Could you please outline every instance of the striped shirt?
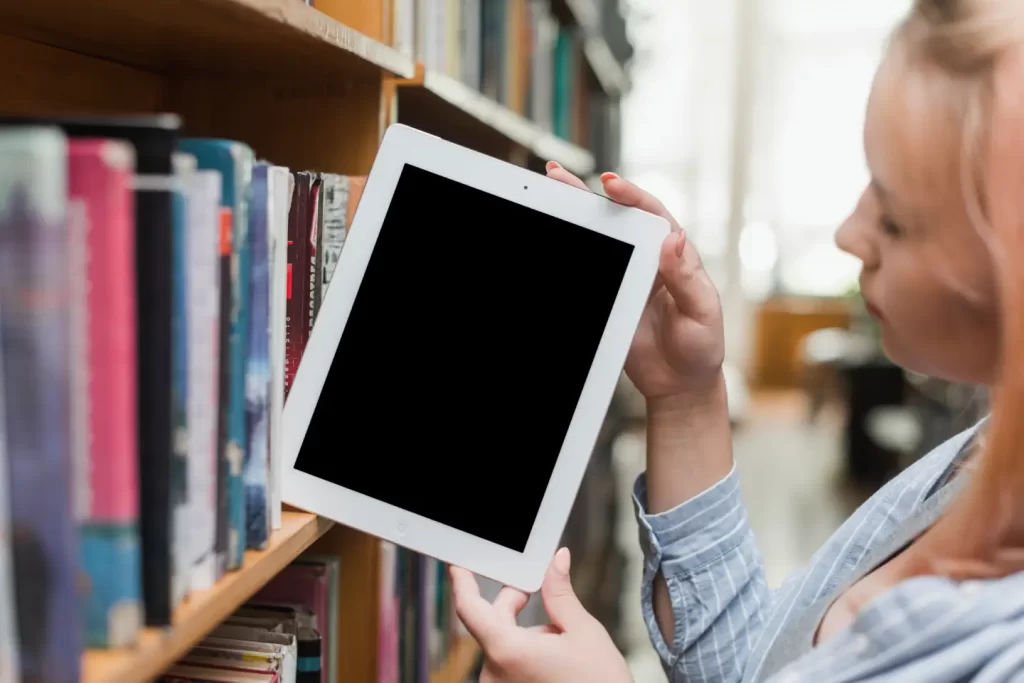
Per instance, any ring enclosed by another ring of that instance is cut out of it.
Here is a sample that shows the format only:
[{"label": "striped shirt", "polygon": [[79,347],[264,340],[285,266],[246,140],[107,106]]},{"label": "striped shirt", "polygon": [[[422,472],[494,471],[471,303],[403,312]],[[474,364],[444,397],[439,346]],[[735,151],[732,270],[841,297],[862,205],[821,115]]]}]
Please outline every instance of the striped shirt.
[{"label": "striped shirt", "polygon": [[[635,482],[634,499],[645,561],[641,594],[645,623],[671,683],[710,681],[787,683],[791,681],[969,681],[1024,683],[1024,572],[1001,579],[958,583],[934,576],[907,580],[872,601],[849,628],[812,648],[813,635],[827,607],[849,586],[911,541],[940,515],[968,473],[949,476],[963,461],[977,426],[947,441],[888,483],[855,512],[817,552],[808,565],[772,592],[766,584],[763,565],[747,517],[735,471],[696,497],[665,513],[646,514],[644,474]],[[673,643],[666,643],[654,617],[652,583],[660,569],[664,576],[675,615]]]}]

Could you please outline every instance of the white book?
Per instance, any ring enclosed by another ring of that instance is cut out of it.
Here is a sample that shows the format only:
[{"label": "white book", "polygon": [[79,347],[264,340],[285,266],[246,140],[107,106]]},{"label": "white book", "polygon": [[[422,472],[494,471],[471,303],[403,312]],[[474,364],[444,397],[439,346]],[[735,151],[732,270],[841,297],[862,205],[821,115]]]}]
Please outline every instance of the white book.
[{"label": "white book", "polygon": [[269,217],[268,230],[271,292],[270,313],[270,366],[271,378],[270,395],[269,478],[270,512],[272,529],[281,529],[281,493],[283,440],[282,435],[282,418],[284,403],[286,317],[287,301],[287,270],[288,220],[291,200],[294,188],[294,180],[289,168],[274,166],[269,169],[268,178]]},{"label": "white book", "polygon": [[188,200],[188,333],[189,340],[188,377],[189,388],[188,418],[190,429],[189,458],[190,519],[189,528],[192,551],[190,582],[191,590],[207,590],[219,579],[215,547],[218,507],[218,425],[220,282],[220,249],[219,218],[222,182],[221,173],[215,170],[197,170],[191,174],[186,189]]}]

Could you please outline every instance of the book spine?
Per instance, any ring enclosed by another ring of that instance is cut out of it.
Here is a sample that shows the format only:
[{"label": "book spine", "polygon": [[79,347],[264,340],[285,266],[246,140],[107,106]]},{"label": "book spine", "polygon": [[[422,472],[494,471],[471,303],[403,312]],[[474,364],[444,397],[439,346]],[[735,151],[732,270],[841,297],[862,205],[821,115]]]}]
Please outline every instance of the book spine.
[{"label": "book spine", "polygon": [[306,335],[307,341],[312,332],[316,317],[318,315],[321,301],[321,283],[323,224],[324,195],[323,179],[322,174],[317,174],[311,195],[311,202],[312,214],[310,223],[309,242],[310,255],[309,280],[309,301],[308,324]]},{"label": "book spine", "polygon": [[231,338],[231,362],[229,416],[229,458],[228,510],[229,514],[228,569],[238,569],[242,564],[246,542],[245,501],[242,471],[247,449],[246,428],[246,391],[247,345],[250,311],[249,283],[251,275],[251,257],[248,238],[249,204],[253,162],[251,150],[240,144],[234,144],[231,151],[234,163],[234,217],[232,235],[233,274],[236,282]]},{"label": "book spine", "polygon": [[291,173],[285,167],[274,167],[270,185],[273,207],[271,228],[272,250],[272,275],[273,289],[271,307],[272,330],[271,335],[271,369],[272,375],[270,425],[270,447],[272,502],[271,506],[272,528],[279,529],[282,523],[281,512],[281,479],[283,475],[283,442],[282,423],[285,391],[287,304],[288,240],[289,214],[293,185]]},{"label": "book spine", "polygon": [[86,394],[90,407],[82,433],[86,435],[83,520],[79,528],[81,565],[89,579],[89,591],[84,602],[85,642],[88,647],[123,647],[135,643],[143,617],[141,590],[140,544],[138,524],[139,500],[135,421],[136,387],[134,253],[134,208],[132,189],[135,150],[127,143],[109,140],[74,140],[69,143],[68,176],[69,212],[79,217],[68,221],[69,229],[81,234],[71,240],[84,255],[81,292],[85,299],[82,305],[87,312],[84,328],[78,330],[86,357],[78,362],[86,372]]},{"label": "book spine", "polygon": [[80,600],[76,591],[78,559],[71,476],[73,439],[69,402],[71,396],[69,259],[66,217],[67,177],[67,142],[58,130],[46,128],[27,128],[0,132],[0,166],[7,172],[0,174],[0,350],[2,357],[5,428],[10,495],[11,540],[18,625],[30,624],[38,627],[18,630],[21,680],[79,680],[81,636],[78,619],[66,610]]},{"label": "book spine", "polygon": [[265,163],[259,163],[253,169],[248,235],[251,267],[248,283],[250,311],[247,349],[246,388],[246,421],[247,446],[243,468],[243,479],[245,490],[246,548],[265,549],[270,533],[270,523],[268,505],[268,469],[270,368],[269,364],[270,298],[268,236],[268,223],[270,219],[269,166]]},{"label": "book spine", "polygon": [[220,272],[220,212],[221,174],[214,170],[197,170],[193,176],[189,191],[189,335],[192,352],[189,357],[190,406],[190,452],[191,530],[193,547],[190,586],[197,590],[209,589],[220,576],[217,551],[218,491],[219,466],[218,419],[219,414]]},{"label": "book spine", "polygon": [[219,208],[218,219],[220,284],[219,289],[219,329],[217,370],[218,384],[217,463],[217,501],[218,509],[215,542],[215,551],[218,575],[222,575],[228,567],[230,535],[229,486],[231,476],[229,438],[229,409],[231,386],[231,336],[235,280],[233,276],[233,230],[234,218],[232,209],[223,205]]},{"label": "book spine", "polygon": [[189,443],[188,406],[189,399],[188,372],[189,351],[187,322],[188,300],[188,200],[186,189],[196,165],[195,157],[182,153],[175,153],[173,158],[175,173],[173,193],[172,314],[172,392],[173,432],[170,488],[172,511],[172,574],[171,605],[178,605],[187,596],[191,559],[191,541],[188,473]]}]

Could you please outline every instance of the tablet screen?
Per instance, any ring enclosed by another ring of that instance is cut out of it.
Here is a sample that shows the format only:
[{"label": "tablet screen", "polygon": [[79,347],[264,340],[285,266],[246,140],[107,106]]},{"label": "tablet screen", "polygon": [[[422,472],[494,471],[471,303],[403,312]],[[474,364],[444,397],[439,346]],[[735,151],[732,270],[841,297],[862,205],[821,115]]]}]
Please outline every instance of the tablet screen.
[{"label": "tablet screen", "polygon": [[407,164],[403,169],[295,465],[298,470],[517,551],[523,552],[632,253],[634,246]]}]

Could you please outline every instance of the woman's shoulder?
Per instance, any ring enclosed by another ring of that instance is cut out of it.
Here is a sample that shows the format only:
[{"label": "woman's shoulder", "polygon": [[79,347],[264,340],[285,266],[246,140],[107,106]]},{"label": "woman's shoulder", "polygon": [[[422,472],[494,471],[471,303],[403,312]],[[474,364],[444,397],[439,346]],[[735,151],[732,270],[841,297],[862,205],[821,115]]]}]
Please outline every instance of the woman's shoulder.
[{"label": "woman's shoulder", "polygon": [[937,682],[959,680],[963,671],[979,671],[979,679],[998,681],[1006,680],[1001,674],[1019,672],[1024,664],[1024,571],[1001,578],[960,582],[937,576],[919,577],[902,582],[869,603],[849,628],[817,648],[783,672],[779,680],[821,680],[835,678],[868,678],[881,681],[925,680]]}]

